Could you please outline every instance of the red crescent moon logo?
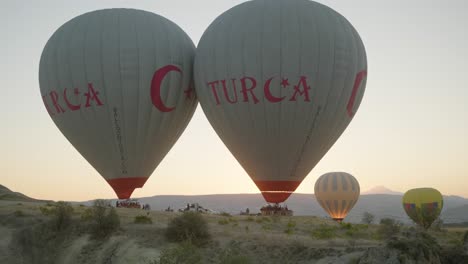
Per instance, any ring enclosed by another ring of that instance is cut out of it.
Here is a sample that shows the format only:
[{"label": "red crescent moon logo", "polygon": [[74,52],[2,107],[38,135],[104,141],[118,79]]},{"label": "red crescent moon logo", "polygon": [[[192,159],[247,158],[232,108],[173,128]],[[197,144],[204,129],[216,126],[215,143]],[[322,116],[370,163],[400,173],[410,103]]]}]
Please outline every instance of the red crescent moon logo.
[{"label": "red crescent moon logo", "polygon": [[182,73],[181,69],[178,67],[174,65],[167,65],[159,69],[154,73],[151,84],[151,96],[152,102],[155,107],[162,112],[169,112],[173,111],[176,107],[167,107],[164,103],[161,98],[161,85],[163,80],[168,73],[172,71],[176,71],[177,72]]},{"label": "red crescent moon logo", "polygon": [[286,97],[277,97],[272,95],[270,89],[270,84],[274,77],[272,77],[265,82],[264,87],[264,92],[266,99],[270,102],[275,103],[280,102]]},{"label": "red crescent moon logo", "polygon": [[367,76],[367,71],[365,70],[363,70],[356,75],[354,84],[353,88],[352,93],[348,102],[347,107],[347,112],[349,117],[351,118],[354,116],[355,112],[353,112],[353,109],[356,97],[358,90],[361,85],[362,80]]},{"label": "red crescent moon logo", "polygon": [[70,103],[67,97],[67,87],[66,89],[65,87],[63,96],[66,103],[70,110],[74,111],[80,109],[81,105],[74,105]]}]

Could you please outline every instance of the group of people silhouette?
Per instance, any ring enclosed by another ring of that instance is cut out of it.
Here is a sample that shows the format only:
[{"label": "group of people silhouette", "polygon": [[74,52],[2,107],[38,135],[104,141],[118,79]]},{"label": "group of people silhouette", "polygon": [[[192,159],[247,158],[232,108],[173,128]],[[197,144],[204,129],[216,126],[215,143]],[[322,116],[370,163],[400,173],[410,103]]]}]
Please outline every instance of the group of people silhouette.
[{"label": "group of people silhouette", "polygon": [[267,206],[263,206],[260,210],[262,215],[292,215],[293,213],[293,211],[288,209],[287,205],[283,206],[285,207],[278,205],[280,204],[273,204],[275,205],[268,204]]},{"label": "group of people silhouette", "polygon": [[126,208],[134,208],[146,210],[150,210],[151,208],[149,204],[145,204],[142,206],[138,201],[130,200],[126,200],[124,201],[116,201],[116,207],[119,208],[121,207]]}]

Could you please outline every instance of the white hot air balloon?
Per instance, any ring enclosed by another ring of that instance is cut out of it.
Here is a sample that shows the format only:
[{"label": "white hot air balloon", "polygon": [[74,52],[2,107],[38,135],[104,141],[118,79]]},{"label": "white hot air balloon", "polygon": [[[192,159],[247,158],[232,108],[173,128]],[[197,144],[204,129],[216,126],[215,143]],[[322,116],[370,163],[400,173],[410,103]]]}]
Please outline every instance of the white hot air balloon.
[{"label": "white hot air balloon", "polygon": [[342,16],[333,10],[321,4],[305,0],[254,0],[236,6],[219,16],[205,31],[197,48],[194,68],[196,92],[204,112],[220,138],[258,186],[267,202],[277,203],[285,201],[337,140],[350,122],[358,108],[364,93],[367,73],[366,53],[362,41],[353,26]]},{"label": "white hot air balloon", "polygon": [[129,198],[134,189],[142,187],[154,170],[177,140],[189,122],[197,105],[197,101],[193,89],[192,67],[195,48],[189,37],[174,23],[158,15],[145,11],[129,9],[110,9],[95,11],[78,16],[61,26],[48,41],[42,53],[39,72],[40,89],[44,103],[52,119],[64,135],[81,154],[105,179],[112,187],[120,199]]}]

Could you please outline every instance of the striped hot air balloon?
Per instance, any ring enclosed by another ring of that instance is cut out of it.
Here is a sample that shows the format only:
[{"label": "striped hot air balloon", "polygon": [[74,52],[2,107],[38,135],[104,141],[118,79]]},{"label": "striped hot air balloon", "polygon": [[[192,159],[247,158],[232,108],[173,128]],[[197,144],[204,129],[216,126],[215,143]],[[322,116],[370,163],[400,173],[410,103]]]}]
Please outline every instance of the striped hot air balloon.
[{"label": "striped hot air balloon", "polygon": [[439,216],[443,207],[443,198],[441,193],[437,190],[433,188],[418,188],[409,190],[405,193],[402,199],[402,204],[405,211],[410,218],[417,224],[426,229],[428,229],[432,224]]},{"label": "striped hot air balloon", "polygon": [[318,202],[321,206],[330,216],[334,220],[340,222],[344,219],[356,203],[360,195],[360,187],[358,181],[350,174],[343,172],[331,172],[323,175],[316,181],[314,191],[315,196]]},{"label": "striped hot air balloon", "polygon": [[267,202],[277,203],[285,201],[337,140],[351,121],[359,106],[364,93],[367,73],[367,64],[364,46],[357,32],[345,18],[330,8],[315,2],[304,0],[256,0],[243,3],[223,13],[206,29],[197,47],[194,69],[197,95],[206,116],[221,139],[261,191]]},{"label": "striped hot air balloon", "polygon": [[69,141],[112,187],[119,198],[129,198],[134,189],[142,186],[174,144],[184,130],[192,116],[197,104],[196,96],[192,91],[192,69],[195,47],[189,37],[174,23],[158,15],[146,11],[127,9],[109,9],[95,11],[81,15],[64,24],[54,33],[45,46],[41,58],[39,72],[40,89],[45,106],[53,121]]}]

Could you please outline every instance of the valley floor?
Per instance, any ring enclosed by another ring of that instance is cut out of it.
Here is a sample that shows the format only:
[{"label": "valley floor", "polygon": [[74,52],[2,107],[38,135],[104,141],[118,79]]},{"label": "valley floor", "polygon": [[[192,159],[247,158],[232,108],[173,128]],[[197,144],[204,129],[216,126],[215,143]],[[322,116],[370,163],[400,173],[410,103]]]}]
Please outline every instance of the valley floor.
[{"label": "valley floor", "polygon": [[[204,215],[212,240],[203,246],[197,247],[189,243],[176,243],[168,242],[164,235],[169,222],[182,214],[134,209],[118,208],[117,212],[121,225],[119,230],[104,239],[93,239],[83,220],[83,216],[89,207],[83,206],[74,206],[72,221],[67,228],[59,232],[53,232],[47,227],[51,222],[50,216],[44,214],[45,203],[0,201],[0,263],[126,263],[162,264],[167,263],[346,263],[447,263],[447,256],[440,253],[459,247],[463,248],[463,237],[467,229],[459,228],[453,230],[429,231],[430,237],[435,239],[434,245],[412,249],[410,245],[414,244],[412,232],[419,232],[412,228],[398,226],[394,234],[388,234],[389,229],[380,225],[348,224],[339,224],[323,218],[306,216],[278,217],[215,215]],[[151,224],[134,223],[137,216],[144,216],[152,220]],[[463,257],[466,253],[457,251],[456,255],[448,258]],[[400,240],[391,237],[400,236]]]}]

